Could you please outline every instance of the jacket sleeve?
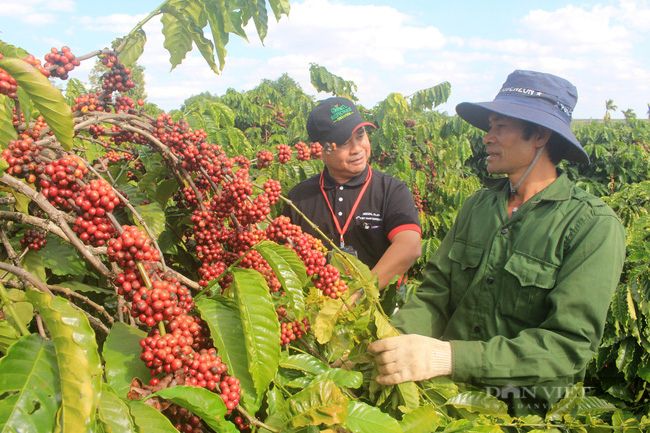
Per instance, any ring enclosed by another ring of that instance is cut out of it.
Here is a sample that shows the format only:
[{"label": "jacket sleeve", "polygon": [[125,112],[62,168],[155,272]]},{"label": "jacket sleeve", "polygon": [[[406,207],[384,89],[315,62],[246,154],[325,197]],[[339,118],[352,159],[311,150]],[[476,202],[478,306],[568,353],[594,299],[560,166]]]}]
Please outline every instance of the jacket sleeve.
[{"label": "jacket sleeve", "polygon": [[610,211],[586,220],[576,229],[557,274],[556,283],[547,299],[549,312],[539,327],[525,329],[512,339],[496,336],[486,341],[451,341],[454,381],[488,383],[496,385],[530,385],[563,377],[575,379],[584,374],[585,367],[598,348],[612,295],[618,283],[625,256],[625,235],[623,227]]},{"label": "jacket sleeve", "polygon": [[426,265],[423,274],[423,280],[416,292],[400,309],[396,314],[391,317],[391,321],[402,333],[412,333],[439,338],[443,333],[449,319],[449,306],[451,282],[451,261],[448,256],[455,237],[458,222],[466,212],[470,212],[475,196],[471,196],[464,204],[455,223],[443,239],[433,257]]}]

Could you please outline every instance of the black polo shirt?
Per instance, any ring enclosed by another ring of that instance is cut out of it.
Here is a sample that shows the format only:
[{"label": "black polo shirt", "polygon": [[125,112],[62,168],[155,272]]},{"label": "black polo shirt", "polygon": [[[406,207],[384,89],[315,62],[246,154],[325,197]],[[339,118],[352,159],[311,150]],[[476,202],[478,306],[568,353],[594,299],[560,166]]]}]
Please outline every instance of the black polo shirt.
[{"label": "black polo shirt", "polygon": [[[390,240],[399,232],[405,230],[413,230],[421,233],[419,218],[411,193],[405,183],[379,171],[372,169],[372,175],[368,186],[356,209],[353,217],[344,236],[345,246],[351,246],[357,252],[359,259],[372,269],[390,245]],[[333,216],[326,202],[320,187],[321,173],[296,185],[288,194],[292,202],[338,246],[340,235],[333,221]],[[323,188],[342,229],[369,174],[369,166],[364,172],[342,185],[337,184],[325,169],[323,173]],[[285,206],[283,214],[289,217],[293,223],[300,226],[302,230],[316,237],[321,238],[303,218],[289,206]],[[329,242],[324,242],[325,246],[331,250]]]}]

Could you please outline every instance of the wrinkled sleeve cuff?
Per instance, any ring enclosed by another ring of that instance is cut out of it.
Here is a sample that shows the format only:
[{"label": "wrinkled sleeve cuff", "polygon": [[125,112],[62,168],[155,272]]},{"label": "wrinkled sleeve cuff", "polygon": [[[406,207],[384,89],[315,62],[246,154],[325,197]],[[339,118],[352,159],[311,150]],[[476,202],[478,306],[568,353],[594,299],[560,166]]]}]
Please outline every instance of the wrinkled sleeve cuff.
[{"label": "wrinkled sleeve cuff", "polygon": [[450,341],[452,357],[452,380],[459,382],[470,382],[482,376],[485,368],[483,343],[479,341],[465,341],[456,340]]}]

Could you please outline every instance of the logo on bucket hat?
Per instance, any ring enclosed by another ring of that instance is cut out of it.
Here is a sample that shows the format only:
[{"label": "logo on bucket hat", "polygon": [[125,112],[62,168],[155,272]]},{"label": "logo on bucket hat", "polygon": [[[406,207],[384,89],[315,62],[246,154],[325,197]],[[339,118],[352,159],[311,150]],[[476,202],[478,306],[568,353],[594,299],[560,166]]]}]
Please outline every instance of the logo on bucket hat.
[{"label": "logo on bucket hat", "polygon": [[508,77],[493,101],[476,103],[463,102],[456,106],[456,111],[459,116],[471,124],[485,131],[489,129],[489,115],[494,113],[534,123],[547,128],[554,132],[565,148],[564,159],[579,162],[589,163],[589,157],[571,130],[570,126],[573,110],[577,101],[577,89],[568,81],[562,78],[551,74],[533,71],[515,70]]},{"label": "logo on bucket hat", "polygon": [[358,110],[350,100],[340,97],[332,97],[319,102],[317,106],[310,112],[307,122],[307,130],[311,141],[320,142],[321,144],[328,143],[334,143],[341,145],[345,143],[359,127],[366,126],[371,126],[375,127],[375,125],[369,122],[364,122]]}]

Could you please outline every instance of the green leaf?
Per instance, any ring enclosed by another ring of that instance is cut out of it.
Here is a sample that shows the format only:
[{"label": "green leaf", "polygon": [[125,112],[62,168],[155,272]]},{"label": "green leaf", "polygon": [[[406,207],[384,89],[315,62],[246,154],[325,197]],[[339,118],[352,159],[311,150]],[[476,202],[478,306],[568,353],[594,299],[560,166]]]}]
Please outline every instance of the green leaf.
[{"label": "green leaf", "polygon": [[30,250],[24,257],[22,262],[22,266],[28,271],[33,274],[37,277],[42,281],[46,281],[46,273],[43,261],[44,261],[44,257],[41,253]]},{"label": "green leaf", "polygon": [[126,36],[126,42],[122,41],[119,42],[124,43],[123,47],[118,54],[119,59],[123,65],[130,67],[134,65],[143,52],[146,41],[146,34],[141,28],[136,31]]},{"label": "green leaf", "polygon": [[377,328],[377,338],[381,339],[389,337],[399,336],[400,334],[398,330],[391,324],[385,315],[378,311],[375,311],[374,314],[375,324]]},{"label": "green leaf", "polygon": [[310,64],[310,65],[310,79],[313,86],[320,92],[330,93],[336,96],[347,97],[353,100],[357,100],[353,93],[358,89],[355,83],[351,81],[347,81],[340,77],[331,73],[324,67],[314,63]]},{"label": "green leaf", "polygon": [[0,60],[0,67],[7,71],[27,93],[38,110],[65,150],[71,150],[73,142],[73,122],[71,110],[60,91],[50,83],[48,79],[44,76],[34,67],[22,60],[14,58],[4,58]]},{"label": "green leaf", "polygon": [[12,122],[13,122],[13,115],[11,99],[4,95],[0,95],[0,149],[5,149],[10,141],[17,139],[17,134]]},{"label": "green leaf", "polygon": [[225,63],[225,57],[227,52],[225,47],[229,40],[228,27],[232,28],[232,26],[225,0],[217,0],[217,4],[216,7],[208,7],[205,9],[210,27],[215,48],[219,61],[219,66],[220,70],[223,70]]},{"label": "green leaf", "polygon": [[363,373],[356,371],[352,371],[340,368],[335,368],[318,375],[313,379],[316,381],[321,381],[330,380],[338,386],[343,387],[357,389],[363,384]]},{"label": "green leaf", "polygon": [[426,405],[418,408],[404,415],[404,416],[400,423],[403,431],[410,433],[433,433],[441,423],[441,416],[434,406]]},{"label": "green leaf", "polygon": [[[34,114],[34,107],[32,102],[29,96],[23,88],[19,87],[18,88],[17,94],[18,98],[18,102],[20,105],[20,109],[23,114],[24,118],[24,123],[28,124],[32,121],[32,117]],[[66,101],[71,105],[70,101],[66,97]]]},{"label": "green leaf", "polygon": [[154,433],[178,433],[178,431],[162,413],[141,401],[127,401],[134,422],[137,427],[139,432]]},{"label": "green leaf", "polygon": [[49,236],[47,244],[39,253],[43,258],[43,264],[45,268],[50,269],[53,274],[61,276],[70,275],[83,276],[88,273],[85,263],[80,257],[76,249],[70,244],[55,236]]},{"label": "green leaf", "polygon": [[187,386],[176,386],[157,391],[151,396],[157,396],[173,402],[178,405],[184,407],[194,414],[198,416],[210,427],[216,432],[239,433],[234,424],[224,419],[227,409],[223,401],[219,395],[204,388],[199,388]]},{"label": "green leaf", "polygon": [[[68,80],[65,93],[65,97],[68,104],[73,105],[76,98],[83,94],[88,93],[83,83],[77,79],[73,78]],[[92,159],[88,160],[92,162]]]},{"label": "green leaf", "polygon": [[0,361],[0,393],[3,397],[0,401],[0,431],[4,432],[39,433],[53,432],[58,405],[57,397],[59,392],[57,362],[52,343],[41,339],[38,335],[32,334],[22,338],[9,348],[8,353]]},{"label": "green leaf", "polygon": [[229,373],[239,379],[242,396],[242,400],[247,408],[251,409],[256,406],[257,394],[251,373],[248,368],[249,363],[244,333],[237,306],[234,301],[218,295],[210,299],[203,298],[195,300],[195,304],[202,318],[209,326],[212,339],[223,361],[228,367]]},{"label": "green leaf", "polygon": [[288,400],[291,416],[289,420],[291,427],[298,427],[323,424],[329,425],[340,424],[345,423],[347,416],[347,409],[349,401],[336,385],[330,381],[316,382],[293,396]]},{"label": "green leaf", "polygon": [[65,287],[70,289],[76,292],[87,293],[98,293],[108,295],[114,294],[114,291],[107,289],[102,287],[94,286],[77,281],[73,280],[65,281],[56,284],[59,286]]},{"label": "green leaf", "polygon": [[[160,235],[165,229],[166,219],[164,211],[158,202],[151,202],[150,204],[134,206],[136,210],[140,215],[155,237],[156,241]],[[136,226],[143,228],[138,220],[134,218]]]},{"label": "green leaf", "polygon": [[187,30],[179,19],[172,12],[179,13],[172,8],[167,6],[162,9],[164,13],[162,15],[161,20],[163,27],[162,32],[164,36],[164,46],[170,54],[170,62],[173,69],[182,62],[186,55],[192,48],[192,39]]},{"label": "green leaf", "polygon": [[102,389],[98,410],[99,420],[104,424],[104,430],[108,433],[137,433],[136,428],[130,413],[128,405],[109,387],[104,385]]},{"label": "green leaf", "polygon": [[404,404],[408,408],[413,409],[419,407],[420,403],[420,395],[419,390],[415,382],[405,382],[397,385],[396,386],[400,396]]},{"label": "green leaf", "polygon": [[16,328],[9,324],[9,322],[5,320],[6,321],[0,321],[0,352],[5,353],[9,347],[17,341],[21,336],[20,332]]},{"label": "green leaf", "polygon": [[445,81],[432,87],[415,92],[411,97],[411,108],[414,110],[431,109],[447,101],[451,93],[451,84]]},{"label": "green leaf", "polygon": [[57,419],[58,426],[64,431],[85,432],[89,430],[97,405],[101,388],[102,369],[94,333],[84,313],[64,298],[40,292],[29,290],[27,296],[38,310],[44,322],[54,344],[59,371],[61,394],[61,411]]},{"label": "green leaf", "polygon": [[507,407],[506,403],[491,395],[477,391],[468,391],[459,394],[449,399],[445,404],[457,408],[461,408],[469,411],[483,414],[498,415],[507,415]]},{"label": "green leaf", "polygon": [[254,247],[270,265],[281,284],[286,294],[287,303],[287,307],[298,318],[304,316],[305,306],[305,302],[303,288],[308,281],[308,277],[303,263],[295,252],[289,247],[277,244],[270,241],[264,241]]},{"label": "green leaf", "polygon": [[329,370],[329,366],[312,355],[304,353],[306,354],[297,354],[286,357],[281,360],[279,366],[283,368],[303,371],[315,375],[323,373]]},{"label": "green leaf", "polygon": [[269,0],[269,3],[276,19],[279,21],[282,15],[289,16],[290,7],[289,0]]},{"label": "green leaf", "polygon": [[312,328],[317,341],[321,344],[325,344],[330,341],[339,315],[345,306],[340,299],[326,299],[323,304],[317,315]]},{"label": "green leaf", "polygon": [[367,296],[374,300],[379,298],[378,280],[376,275],[372,273],[368,266],[362,262],[356,257],[348,253],[336,251],[332,254],[331,264],[337,268],[342,274],[350,277],[351,281],[349,285],[352,292],[359,288],[363,288]]},{"label": "green leaf", "polygon": [[257,403],[260,403],[263,395],[276,374],[278,368],[280,351],[280,326],[272,299],[269,292],[268,286],[264,278],[259,272],[248,269],[236,269],[232,272],[233,278],[232,288],[235,300],[238,307],[248,356],[248,368],[253,380],[257,394]]},{"label": "green leaf", "polygon": [[104,344],[102,353],[105,363],[105,373],[107,382],[115,391],[120,397],[125,398],[130,389],[130,384],[133,378],[139,378],[145,383],[150,376],[149,371],[145,365],[140,359],[141,347],[139,341],[146,337],[146,333],[136,328],[117,321],[113,326]]},{"label": "green leaf", "polygon": [[20,330],[19,326],[21,325],[25,327],[32,321],[33,315],[33,307],[31,303],[27,302],[13,302],[12,307],[20,323],[21,324],[16,324],[12,315],[8,314],[6,305],[3,309],[4,315],[7,321],[11,325]]},{"label": "green leaf", "polygon": [[[344,425],[354,433],[400,433],[403,431],[398,421],[383,412],[378,408],[359,401],[349,401],[347,411],[347,418]],[[411,430],[404,430],[410,432]]]},{"label": "green leaf", "polygon": [[248,21],[248,19],[252,17],[258,34],[261,41],[265,39],[268,29],[268,17],[266,7],[266,0],[248,0],[242,3],[243,15],[243,21],[245,25]]}]

